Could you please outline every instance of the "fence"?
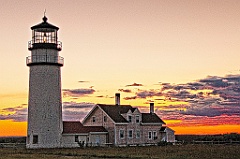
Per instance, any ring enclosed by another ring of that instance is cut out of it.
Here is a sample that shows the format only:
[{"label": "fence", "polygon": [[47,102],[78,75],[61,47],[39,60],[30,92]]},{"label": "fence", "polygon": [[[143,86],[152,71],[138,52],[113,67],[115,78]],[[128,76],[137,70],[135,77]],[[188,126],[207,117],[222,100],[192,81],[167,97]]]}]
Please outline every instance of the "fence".
[{"label": "fence", "polygon": [[24,143],[0,143],[0,148],[25,148],[26,146],[26,144]]},{"label": "fence", "polygon": [[190,142],[182,141],[177,141],[173,144],[179,145],[186,144],[240,144],[240,141],[194,141],[194,140]]}]

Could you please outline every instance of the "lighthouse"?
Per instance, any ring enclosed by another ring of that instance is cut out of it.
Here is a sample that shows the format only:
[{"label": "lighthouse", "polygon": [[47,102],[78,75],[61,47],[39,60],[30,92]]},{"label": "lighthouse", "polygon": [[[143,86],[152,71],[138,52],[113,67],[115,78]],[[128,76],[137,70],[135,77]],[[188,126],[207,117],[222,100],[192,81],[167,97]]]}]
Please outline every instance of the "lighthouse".
[{"label": "lighthouse", "polygon": [[26,63],[29,68],[29,86],[28,109],[28,122],[26,148],[54,148],[61,147],[61,141],[63,129],[62,116],[62,105],[61,82],[61,68],[63,65],[64,59],[58,55],[62,48],[62,43],[58,41],[58,32],[59,28],[49,23],[47,18],[44,14],[43,21],[39,24],[35,25],[31,27],[32,33],[32,40],[28,44],[28,50],[31,51],[31,56],[26,57]]}]

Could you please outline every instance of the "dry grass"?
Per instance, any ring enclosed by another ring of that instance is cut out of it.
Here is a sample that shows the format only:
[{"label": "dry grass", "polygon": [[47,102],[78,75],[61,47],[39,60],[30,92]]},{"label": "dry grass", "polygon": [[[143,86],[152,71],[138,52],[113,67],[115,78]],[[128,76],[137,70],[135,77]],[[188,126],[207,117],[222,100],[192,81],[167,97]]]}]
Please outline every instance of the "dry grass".
[{"label": "dry grass", "polygon": [[61,158],[68,159],[86,159],[93,158],[91,159],[104,158],[115,158],[113,159],[122,158],[127,158],[144,159],[148,158],[157,159],[159,158],[164,159],[240,159],[240,145],[177,145],[173,146],[169,146],[157,147],[158,146],[150,147],[121,147],[123,148],[115,147],[94,148],[74,149],[45,149],[29,150],[21,148],[13,149],[15,148],[4,148],[0,149],[0,159],[16,159],[14,158],[39,159],[45,158],[49,159],[53,158],[63,159]]}]

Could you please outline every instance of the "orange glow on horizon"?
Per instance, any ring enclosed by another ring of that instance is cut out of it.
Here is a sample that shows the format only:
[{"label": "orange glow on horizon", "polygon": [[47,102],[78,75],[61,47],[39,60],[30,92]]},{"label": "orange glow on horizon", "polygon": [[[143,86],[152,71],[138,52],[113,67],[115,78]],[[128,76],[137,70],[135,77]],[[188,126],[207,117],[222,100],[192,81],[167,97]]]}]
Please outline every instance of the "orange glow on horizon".
[{"label": "orange glow on horizon", "polygon": [[27,122],[16,122],[9,120],[0,120],[0,136],[26,136],[27,130]]},{"label": "orange glow on horizon", "polygon": [[183,126],[178,126],[170,127],[175,131],[175,135],[179,135],[188,134],[198,135],[217,134],[221,134],[236,133],[240,133],[240,125],[216,125],[212,126],[189,126],[181,127]]},{"label": "orange glow on horizon", "polygon": [[[240,133],[240,126],[238,125],[217,125],[213,126],[171,126],[169,127],[175,131],[175,135],[183,135],[187,134],[202,135],[221,134],[236,133]],[[0,123],[0,136],[26,136],[27,128],[27,122],[16,122],[9,120],[1,120]],[[169,123],[177,123],[181,121],[179,121],[166,121]]]}]

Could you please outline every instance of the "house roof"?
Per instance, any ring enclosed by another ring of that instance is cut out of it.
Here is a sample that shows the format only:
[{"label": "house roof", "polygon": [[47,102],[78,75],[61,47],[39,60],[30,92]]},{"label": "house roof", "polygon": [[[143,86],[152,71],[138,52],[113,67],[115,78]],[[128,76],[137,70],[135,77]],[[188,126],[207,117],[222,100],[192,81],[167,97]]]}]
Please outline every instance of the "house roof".
[{"label": "house roof", "polygon": [[[108,116],[112,118],[116,123],[128,123],[128,121],[120,114],[124,114],[127,113],[130,109],[132,113],[133,112],[134,112],[136,108],[131,107],[133,106],[127,105],[112,105],[98,104],[99,107],[108,114]],[[159,123],[166,124],[154,113],[141,113],[142,115],[142,123]]]},{"label": "house roof", "polygon": [[164,126],[160,128],[160,132],[164,132],[166,128],[166,126]]},{"label": "house roof", "polygon": [[129,105],[112,105],[98,104],[98,106],[100,106],[103,111],[105,111],[108,115],[110,117],[115,121],[113,122],[122,123],[128,123],[128,122],[121,114],[127,113],[130,109],[133,113],[134,109]]},{"label": "house roof", "polygon": [[160,128],[160,132],[164,132],[168,130],[169,131],[176,132],[174,130],[166,126],[164,126]]},{"label": "house roof", "polygon": [[63,133],[70,133],[68,134],[75,133],[83,133],[98,132],[107,132],[107,131],[104,127],[100,126],[83,126],[82,123],[75,121],[64,121],[63,124]]},{"label": "house roof", "polygon": [[165,122],[161,119],[158,117],[159,116],[154,113],[142,113],[142,123],[160,123],[165,124]]}]

